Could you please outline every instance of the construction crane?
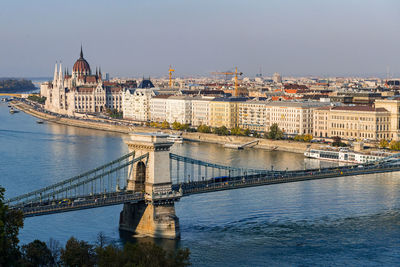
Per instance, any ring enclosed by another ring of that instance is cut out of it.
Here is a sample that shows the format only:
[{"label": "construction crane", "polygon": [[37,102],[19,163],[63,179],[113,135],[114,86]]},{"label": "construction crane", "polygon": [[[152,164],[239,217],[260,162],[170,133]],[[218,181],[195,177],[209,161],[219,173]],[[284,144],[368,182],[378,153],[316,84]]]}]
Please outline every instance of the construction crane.
[{"label": "construction crane", "polygon": [[175,72],[175,69],[172,69],[171,65],[170,64],[169,71],[169,87],[172,88],[172,72]]},{"label": "construction crane", "polygon": [[213,72],[210,74],[223,75],[234,75],[235,81],[235,87],[234,96],[237,97],[238,97],[239,93],[238,95],[238,76],[239,76],[243,74],[242,72],[238,72],[237,67],[235,67],[235,72]]}]

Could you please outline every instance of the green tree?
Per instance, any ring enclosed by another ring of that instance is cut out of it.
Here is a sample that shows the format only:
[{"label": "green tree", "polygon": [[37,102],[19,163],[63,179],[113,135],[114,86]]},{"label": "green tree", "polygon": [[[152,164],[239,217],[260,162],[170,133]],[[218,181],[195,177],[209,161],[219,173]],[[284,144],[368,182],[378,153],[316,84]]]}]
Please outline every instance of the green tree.
[{"label": "green tree", "polygon": [[161,127],[163,129],[170,129],[170,125],[167,121],[163,121],[165,122],[162,122]]},{"label": "green tree", "polygon": [[400,150],[400,142],[392,140],[389,145],[389,148],[392,150]]},{"label": "green tree", "polygon": [[307,142],[311,142],[311,141],[313,138],[314,137],[310,134],[305,134],[303,137],[303,141]]},{"label": "green tree", "polygon": [[277,123],[275,123],[271,125],[270,130],[267,134],[267,138],[271,139],[278,140],[283,138],[283,132],[279,127]]},{"label": "green tree", "polygon": [[28,98],[29,100],[42,104],[44,104],[46,100],[46,97],[43,96],[43,97],[36,95],[29,95]]},{"label": "green tree", "polygon": [[4,204],[4,195],[5,189],[0,186],[0,266],[15,266],[20,257],[20,253],[18,244],[19,242],[18,235],[19,231],[23,226],[23,216],[22,211],[10,210],[8,206]]},{"label": "green tree", "polygon": [[235,127],[231,129],[231,134],[236,136],[240,136],[244,135],[243,130],[239,127]]},{"label": "green tree", "polygon": [[177,130],[181,130],[182,128],[182,124],[181,123],[174,121],[176,122],[172,123],[172,129]]},{"label": "green tree", "polygon": [[90,245],[86,242],[82,241],[79,241],[72,236],[66,243],[65,249],[61,249],[61,261],[67,266],[94,266],[96,262],[95,251],[92,245]]},{"label": "green tree", "polygon": [[189,130],[190,126],[189,128],[189,124],[182,124],[180,130],[186,131]]},{"label": "green tree", "polygon": [[104,247],[98,247],[96,248],[97,258],[97,262],[98,266],[102,267],[102,266],[106,267],[111,266],[124,266],[126,259],[123,254],[123,250],[113,245],[108,245]]},{"label": "green tree", "polygon": [[34,240],[34,241],[26,245],[22,245],[22,260],[21,260],[23,265],[28,267],[29,266],[35,267],[38,266],[54,266],[55,262],[51,252],[50,250],[45,243],[39,240]]},{"label": "green tree", "polygon": [[342,143],[341,137],[337,136],[335,136],[331,139],[333,139],[332,145],[334,146],[341,147],[345,147],[346,145],[343,141]]},{"label": "green tree", "polygon": [[381,139],[379,143],[379,146],[382,148],[387,148],[389,146],[389,142],[385,139]]},{"label": "green tree", "polygon": [[211,128],[209,126],[205,125],[199,125],[197,129],[198,132],[203,133],[211,133]]},{"label": "green tree", "polygon": [[228,130],[225,126],[220,126],[222,127],[217,127],[213,129],[213,133],[220,135],[229,135],[229,131]]},{"label": "green tree", "polygon": [[250,136],[251,132],[247,127],[243,132],[243,135],[248,136]]}]

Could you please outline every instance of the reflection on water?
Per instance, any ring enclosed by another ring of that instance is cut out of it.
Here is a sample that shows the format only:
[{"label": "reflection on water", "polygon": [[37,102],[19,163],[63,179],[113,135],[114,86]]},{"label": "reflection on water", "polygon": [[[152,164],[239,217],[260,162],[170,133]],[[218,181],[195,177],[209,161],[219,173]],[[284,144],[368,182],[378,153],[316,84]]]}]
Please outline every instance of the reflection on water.
[{"label": "reflection on water", "polygon": [[[180,220],[182,240],[178,241],[153,240],[166,248],[189,247],[192,254],[192,261],[195,266],[250,266],[283,265],[392,265],[400,261],[398,245],[400,241],[399,215],[400,205],[399,197],[400,185],[399,172],[389,174],[367,175],[257,187],[196,195],[184,198],[176,204],[176,212]],[[31,191],[91,169],[119,157],[129,151],[120,134],[116,134],[48,123],[37,124],[36,119],[23,113],[9,114],[7,106],[0,102],[0,185],[7,188],[7,197]],[[123,206],[115,206],[26,219],[20,238],[24,244],[38,238],[45,241],[51,238],[64,242],[71,236],[91,242],[95,242],[98,232],[104,232],[106,236],[118,242],[128,240],[140,242],[150,240],[127,237],[118,231],[119,214]],[[269,169],[294,169],[328,167],[335,163],[306,159],[300,154],[252,149],[238,150],[224,149],[221,145],[196,143],[186,143],[172,146],[172,153],[227,165]]]}]

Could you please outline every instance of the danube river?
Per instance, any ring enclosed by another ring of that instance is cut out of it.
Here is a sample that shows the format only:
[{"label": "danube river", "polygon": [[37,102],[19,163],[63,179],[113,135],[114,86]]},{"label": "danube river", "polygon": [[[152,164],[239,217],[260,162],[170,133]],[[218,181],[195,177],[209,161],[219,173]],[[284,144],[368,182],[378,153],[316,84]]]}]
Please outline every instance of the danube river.
[{"label": "danube river", "polygon": [[[180,221],[182,239],[178,241],[155,241],[166,248],[187,247],[191,250],[191,260],[194,266],[206,266],[329,265],[392,265],[400,263],[400,173],[337,178],[267,186],[211,193],[186,197],[176,204],[176,211]],[[6,198],[40,188],[96,167],[128,152],[122,135],[48,123],[37,124],[35,118],[23,113],[9,114],[7,104],[0,102],[0,185],[6,188]],[[52,238],[64,243],[71,236],[94,243],[98,233],[102,232],[112,241],[119,242],[127,240],[118,231],[119,214],[121,206],[110,207],[29,218],[25,220],[25,225],[20,235],[21,242],[26,243],[36,239],[47,241]],[[290,169],[317,167],[320,161],[306,159],[299,154],[251,149],[241,151],[225,149],[219,145],[196,143],[187,143],[171,148],[174,153],[228,165],[259,168]],[[325,167],[332,163],[321,163]]]}]

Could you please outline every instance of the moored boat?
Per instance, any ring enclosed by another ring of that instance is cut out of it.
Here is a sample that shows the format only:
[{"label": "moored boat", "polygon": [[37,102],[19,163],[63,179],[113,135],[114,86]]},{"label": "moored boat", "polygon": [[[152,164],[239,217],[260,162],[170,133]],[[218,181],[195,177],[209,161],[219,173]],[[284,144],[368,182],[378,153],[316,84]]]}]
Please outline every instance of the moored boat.
[{"label": "moored boat", "polygon": [[312,158],[323,160],[342,162],[349,163],[365,163],[381,159],[389,155],[388,153],[377,151],[361,152],[357,152],[344,148],[339,149],[330,147],[325,149],[307,149],[304,153],[305,157]]},{"label": "moored boat", "polygon": [[177,135],[169,135],[169,137],[167,137],[167,140],[171,142],[178,143],[183,143],[183,138],[181,136]]}]

